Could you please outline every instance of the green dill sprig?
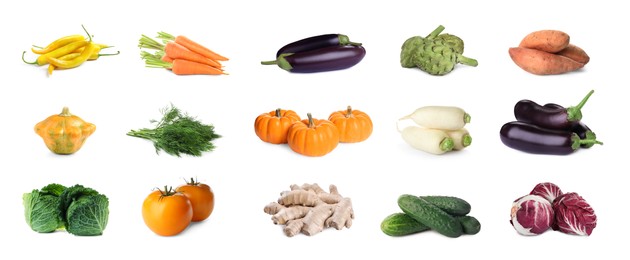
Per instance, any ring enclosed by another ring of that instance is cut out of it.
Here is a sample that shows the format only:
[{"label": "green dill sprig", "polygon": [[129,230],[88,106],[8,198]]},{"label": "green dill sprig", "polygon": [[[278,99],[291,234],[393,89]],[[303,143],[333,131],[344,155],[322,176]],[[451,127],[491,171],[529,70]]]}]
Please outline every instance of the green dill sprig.
[{"label": "green dill sprig", "polygon": [[222,136],[215,133],[213,125],[207,125],[202,123],[195,118],[190,116],[171,104],[171,106],[161,109],[163,116],[159,121],[155,120],[149,122],[156,124],[154,129],[145,128],[129,131],[127,135],[151,140],[154,144],[157,153],[163,151],[171,155],[181,157],[181,154],[186,154],[194,156],[201,156],[203,152],[212,151],[215,147],[211,141]]}]

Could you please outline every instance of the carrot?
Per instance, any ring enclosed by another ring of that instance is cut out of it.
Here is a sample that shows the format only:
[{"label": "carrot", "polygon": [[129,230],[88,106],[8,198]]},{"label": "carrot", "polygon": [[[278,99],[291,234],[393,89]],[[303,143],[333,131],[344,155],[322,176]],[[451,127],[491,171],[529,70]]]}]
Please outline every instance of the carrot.
[{"label": "carrot", "polygon": [[569,44],[566,48],[556,54],[569,58],[585,65],[590,61],[590,58],[585,51],[581,48],[575,45],[571,44]]},{"label": "carrot", "polygon": [[186,37],[181,35],[176,37],[170,34],[163,32],[159,32],[157,38],[169,41],[173,41],[187,48],[192,51],[202,55],[207,58],[217,61],[225,61],[229,60],[229,59],[219,54],[196,42]]},{"label": "carrot", "polygon": [[180,59],[174,59],[172,63],[173,64],[171,68],[173,72],[177,75],[218,75],[227,74],[221,70],[214,67],[192,61]]},{"label": "carrot", "polygon": [[560,74],[576,70],[581,68],[585,65],[583,64],[563,56],[538,50],[519,47],[509,48],[509,55],[515,63],[524,70],[533,74],[540,75],[545,75]]},{"label": "carrot", "polygon": [[536,31],[529,34],[523,39],[519,45],[519,47],[534,49],[551,53],[556,53],[562,50],[568,46],[570,39],[569,35],[561,31],[555,30],[539,30],[541,31]]},{"label": "carrot", "polygon": [[185,47],[177,43],[173,42],[168,42],[165,46],[164,51],[169,58],[176,59],[180,59],[192,61],[208,65],[217,68],[222,68],[221,64],[216,61],[207,58],[197,53],[191,51]]},{"label": "carrot", "polygon": [[172,63],[163,61],[159,59],[151,58],[146,58],[146,67],[155,68],[164,68],[171,69],[174,74],[179,75],[224,75],[222,74],[228,75],[220,69],[210,66],[206,64],[196,62],[183,59],[174,59]]}]

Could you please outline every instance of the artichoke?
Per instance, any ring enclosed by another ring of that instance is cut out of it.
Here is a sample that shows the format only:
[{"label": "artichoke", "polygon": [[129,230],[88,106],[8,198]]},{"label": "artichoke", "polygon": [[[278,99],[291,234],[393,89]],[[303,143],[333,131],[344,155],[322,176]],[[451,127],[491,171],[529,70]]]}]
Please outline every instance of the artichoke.
[{"label": "artichoke", "polygon": [[455,52],[460,53],[458,54],[463,54],[464,50],[464,43],[462,39],[457,36],[450,34],[441,34],[436,37],[436,41],[443,41],[445,45],[447,45],[453,48]]},{"label": "artichoke", "polygon": [[478,62],[474,59],[468,58],[462,55],[464,46],[463,42],[459,37],[448,34],[439,35],[445,28],[441,25],[426,37],[415,36],[408,39],[403,44],[400,58],[401,66],[407,68],[417,67],[426,72],[433,75],[444,75],[452,71],[457,63],[460,63],[471,66],[477,66]]}]

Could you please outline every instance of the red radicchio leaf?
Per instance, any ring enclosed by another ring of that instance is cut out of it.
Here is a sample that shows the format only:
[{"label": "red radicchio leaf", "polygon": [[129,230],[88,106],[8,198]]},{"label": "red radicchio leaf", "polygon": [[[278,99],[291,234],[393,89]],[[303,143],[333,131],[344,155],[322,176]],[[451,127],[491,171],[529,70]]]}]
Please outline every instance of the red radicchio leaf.
[{"label": "red radicchio leaf", "polygon": [[550,228],[554,220],[554,214],[551,203],[541,196],[535,195],[526,195],[516,200],[513,204],[511,211],[511,223],[518,233],[524,235],[536,235],[541,234]]},{"label": "red radicchio leaf", "polygon": [[555,224],[552,226],[553,230],[558,230],[564,233],[577,235],[588,236],[592,233],[592,231],[596,226],[597,219],[593,209],[591,207],[583,198],[576,193],[567,193],[558,197],[557,197],[553,204],[553,209],[555,213]]},{"label": "red radicchio leaf", "polygon": [[559,196],[563,194],[559,187],[558,186],[554,184],[549,182],[544,182],[546,183],[540,183],[534,187],[534,189],[529,193],[533,195],[538,195],[543,197],[545,198],[551,203]]}]

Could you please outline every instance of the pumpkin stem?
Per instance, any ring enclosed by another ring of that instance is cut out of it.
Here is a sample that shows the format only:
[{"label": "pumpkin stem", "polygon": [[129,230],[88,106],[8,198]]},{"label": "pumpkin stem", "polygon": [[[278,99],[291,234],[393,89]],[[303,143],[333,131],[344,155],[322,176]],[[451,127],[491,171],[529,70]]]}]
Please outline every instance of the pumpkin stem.
[{"label": "pumpkin stem", "polygon": [[307,113],[308,121],[308,128],[313,128],[314,126],[313,118],[312,117],[311,113]]},{"label": "pumpkin stem", "polygon": [[281,117],[281,109],[279,108],[275,110],[275,116],[277,117]]},{"label": "pumpkin stem", "polygon": [[61,116],[71,116],[70,111],[69,113],[69,108],[67,107],[63,107],[62,112],[58,115]]},{"label": "pumpkin stem", "polygon": [[348,105],[347,110],[346,118],[350,118],[352,115],[352,109],[350,105],[349,107]]}]

